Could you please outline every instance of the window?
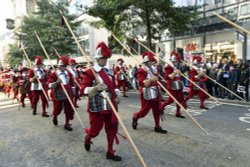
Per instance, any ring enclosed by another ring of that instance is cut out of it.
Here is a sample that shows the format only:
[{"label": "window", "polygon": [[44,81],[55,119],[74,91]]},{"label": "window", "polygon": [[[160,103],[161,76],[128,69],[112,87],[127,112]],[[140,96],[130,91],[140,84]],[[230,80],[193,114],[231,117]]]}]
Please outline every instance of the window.
[{"label": "window", "polygon": [[229,4],[236,3],[236,0],[224,0],[224,4],[226,5]]},{"label": "window", "polygon": [[241,4],[240,9],[239,15],[241,16],[245,16],[250,15],[250,3],[245,3],[247,4]]},{"label": "window", "polygon": [[29,14],[33,12],[34,12],[35,6],[34,1],[32,0],[26,0],[26,13]]},{"label": "window", "polygon": [[222,0],[214,0],[215,5],[216,4],[218,4],[222,3]]}]

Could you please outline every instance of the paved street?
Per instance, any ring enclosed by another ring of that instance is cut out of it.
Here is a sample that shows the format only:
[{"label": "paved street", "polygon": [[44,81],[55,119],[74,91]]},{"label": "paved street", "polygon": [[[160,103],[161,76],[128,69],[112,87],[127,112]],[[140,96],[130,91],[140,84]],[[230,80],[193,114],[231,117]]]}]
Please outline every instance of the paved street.
[{"label": "paved street", "polygon": [[[123,98],[119,110],[119,114],[127,127],[135,143],[142,155],[148,167],[250,167],[250,105],[246,103],[238,104],[226,102],[231,104],[217,105],[212,101],[205,103],[211,110],[205,111],[198,109],[199,103],[196,99],[190,101],[188,105],[190,112],[210,135],[205,135],[189,118],[183,119],[174,117],[175,109],[175,105],[168,107],[165,111],[167,120],[161,126],[169,131],[167,135],[158,134],[153,131],[154,121],[151,113],[145,118],[140,120],[136,131],[131,128],[132,113],[139,109],[140,102],[136,93],[130,92],[128,98]],[[33,116],[27,100],[27,107],[18,109],[18,104],[0,94],[0,120],[1,124],[0,133],[0,167],[75,167],[79,166],[88,167],[139,167],[140,164],[128,142],[119,137],[121,143],[116,146],[116,153],[124,158],[122,162],[113,162],[105,159],[106,143],[106,136],[104,131],[94,140],[90,152],[85,151],[83,142],[84,135],[84,131],[81,127],[79,121],[75,118],[73,122],[74,131],[70,132],[63,130],[64,122],[64,114],[60,115],[58,128],[54,126],[50,118],[45,118],[41,117],[41,107],[39,107],[39,115]],[[81,119],[86,127],[88,125],[88,116],[86,112],[86,100],[82,99],[79,103],[80,107],[78,109]],[[52,106],[52,102],[48,110],[51,114]],[[119,133],[124,134],[121,129]]]}]

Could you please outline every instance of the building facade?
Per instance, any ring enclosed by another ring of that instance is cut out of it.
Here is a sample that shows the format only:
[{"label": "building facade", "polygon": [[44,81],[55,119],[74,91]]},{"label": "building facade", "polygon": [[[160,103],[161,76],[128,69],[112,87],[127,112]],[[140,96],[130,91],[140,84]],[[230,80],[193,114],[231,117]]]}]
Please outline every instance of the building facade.
[{"label": "building facade", "polygon": [[236,61],[237,59],[241,59],[245,61],[250,59],[250,37],[246,34],[235,28],[229,24],[219,19],[213,12],[215,12],[223,16],[246,29],[250,29],[250,0],[189,0],[188,5],[200,5],[201,7],[199,13],[199,19],[196,25],[192,25],[190,30],[187,31],[180,35],[172,36],[168,36],[161,41],[163,46],[165,46],[165,52],[169,53],[175,48],[179,48],[183,49],[184,55],[185,58],[189,58],[191,54],[196,52],[203,53],[204,59],[211,59],[215,61],[220,61],[222,57],[227,57],[232,60]]},{"label": "building facade", "polygon": [[8,16],[5,18],[14,20],[15,29],[11,30],[6,29],[0,36],[0,52],[1,66],[8,66],[8,65],[7,61],[8,57],[9,44],[17,42],[16,41],[16,39],[14,37],[14,31],[18,29],[21,24],[21,21],[23,17],[24,16],[35,11],[36,7],[36,0],[9,0],[10,3],[5,7],[9,9],[8,12]]}]

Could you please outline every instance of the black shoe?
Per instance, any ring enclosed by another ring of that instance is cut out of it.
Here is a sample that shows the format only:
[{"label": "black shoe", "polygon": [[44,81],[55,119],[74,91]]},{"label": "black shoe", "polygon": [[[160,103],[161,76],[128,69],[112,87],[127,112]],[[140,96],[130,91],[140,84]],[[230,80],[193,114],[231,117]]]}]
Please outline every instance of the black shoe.
[{"label": "black shoe", "polygon": [[122,156],[121,158],[120,156],[108,153],[106,153],[106,159],[109,159],[115,161],[121,161],[122,160]]},{"label": "black shoe", "polygon": [[79,108],[79,106],[77,105],[74,107]]},{"label": "black shoe", "polygon": [[72,131],[74,129],[72,128],[68,125],[66,126],[65,124],[64,128],[65,130]]},{"label": "black shoe", "polygon": [[25,103],[22,103],[22,108],[25,108]]},{"label": "black shoe", "polygon": [[42,117],[48,117],[50,116],[46,113],[44,113],[43,112]]},{"label": "black shoe", "polygon": [[199,108],[203,109],[208,110],[210,109],[204,106]]},{"label": "black shoe", "polygon": [[86,151],[90,151],[91,146],[91,142],[88,138],[87,140],[87,136],[85,136],[85,140],[84,145]]},{"label": "black shoe", "polygon": [[154,131],[158,133],[167,134],[169,132],[166,130],[164,130],[160,127],[156,128],[154,128]]},{"label": "black shoe", "polygon": [[135,131],[137,129],[137,125],[138,125],[137,121],[133,116],[132,122],[132,126]]},{"label": "black shoe", "polygon": [[175,116],[179,118],[183,118],[184,119],[186,117],[180,114],[176,114]]},{"label": "black shoe", "polygon": [[53,120],[52,121],[55,126],[59,125],[58,124],[58,122],[57,118],[53,118]]},{"label": "black shoe", "polygon": [[37,115],[38,114],[34,111],[33,110],[33,115]]},{"label": "black shoe", "polygon": [[123,97],[129,97],[127,95],[123,95]]}]

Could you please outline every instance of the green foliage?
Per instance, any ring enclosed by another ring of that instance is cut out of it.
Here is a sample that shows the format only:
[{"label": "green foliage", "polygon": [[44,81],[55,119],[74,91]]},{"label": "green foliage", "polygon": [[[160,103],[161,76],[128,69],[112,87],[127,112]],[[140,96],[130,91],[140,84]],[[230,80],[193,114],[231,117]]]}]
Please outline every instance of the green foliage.
[{"label": "green foliage", "polygon": [[44,0],[38,0],[37,4],[38,6],[38,11],[30,15],[24,17],[21,24],[19,31],[16,32],[16,36],[22,43],[25,47],[28,54],[31,60],[38,54],[45,58],[45,55],[34,33],[35,30],[38,34],[45,47],[45,48],[52,58],[57,58],[56,54],[54,53],[53,48],[54,48],[61,54],[72,54],[77,52],[77,48],[71,35],[64,22],[62,22],[62,18],[60,14],[59,10],[63,11],[64,15],[67,19],[73,30],[75,32],[77,27],[81,24],[81,21],[77,21],[74,19],[78,18],[74,15],[69,15],[66,9],[67,4],[63,3],[62,0],[54,4],[48,3],[52,1]]},{"label": "green foliage", "polygon": [[160,40],[162,35],[168,30],[171,33],[177,34],[178,33],[187,30],[189,24],[196,20],[197,14],[197,7],[174,7],[172,0],[112,0],[97,0],[94,6],[88,9],[88,14],[89,14],[95,17],[99,17],[101,19],[98,21],[93,23],[93,25],[103,26],[114,33],[120,37],[120,39],[136,37],[140,36],[142,37],[146,37],[149,45],[152,49],[152,40]]},{"label": "green foliage", "polygon": [[9,60],[8,58],[10,66],[14,67],[15,66],[16,66],[22,62],[23,58],[23,54],[19,47],[18,48],[17,44],[10,44],[9,46],[9,50],[8,54],[9,56]]}]

